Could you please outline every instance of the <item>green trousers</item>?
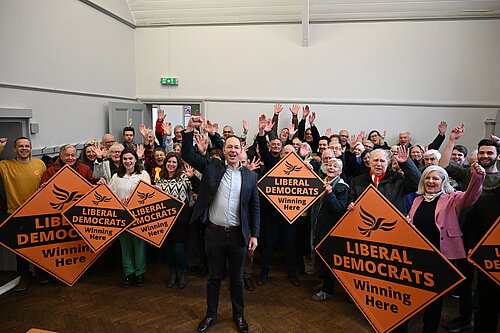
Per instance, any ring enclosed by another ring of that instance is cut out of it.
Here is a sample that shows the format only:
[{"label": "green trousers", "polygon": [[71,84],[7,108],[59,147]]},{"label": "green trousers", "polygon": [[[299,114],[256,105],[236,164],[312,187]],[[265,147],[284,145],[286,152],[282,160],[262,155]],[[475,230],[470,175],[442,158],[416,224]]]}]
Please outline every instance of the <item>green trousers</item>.
[{"label": "green trousers", "polygon": [[136,276],[143,274],[146,270],[146,250],[145,241],[127,232],[123,232],[119,237],[120,241],[122,256],[122,263],[125,275],[126,276],[130,275],[135,273]]}]

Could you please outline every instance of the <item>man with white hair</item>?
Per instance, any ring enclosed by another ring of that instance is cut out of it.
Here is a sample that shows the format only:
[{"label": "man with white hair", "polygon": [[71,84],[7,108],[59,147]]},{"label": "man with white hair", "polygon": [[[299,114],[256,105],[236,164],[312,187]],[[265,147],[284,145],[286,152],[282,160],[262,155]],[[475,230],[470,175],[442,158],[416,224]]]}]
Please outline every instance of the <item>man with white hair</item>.
[{"label": "man with white hair", "polygon": [[406,215],[408,211],[405,202],[405,195],[415,192],[417,189],[421,174],[417,169],[415,165],[409,158],[408,149],[398,145],[398,152],[394,157],[405,174],[403,174],[388,169],[390,159],[388,151],[380,149],[373,150],[370,154],[370,171],[353,178],[350,185],[351,190],[349,198],[350,203],[349,208],[350,210],[354,209],[354,202],[370,184],[374,185],[402,214]]}]

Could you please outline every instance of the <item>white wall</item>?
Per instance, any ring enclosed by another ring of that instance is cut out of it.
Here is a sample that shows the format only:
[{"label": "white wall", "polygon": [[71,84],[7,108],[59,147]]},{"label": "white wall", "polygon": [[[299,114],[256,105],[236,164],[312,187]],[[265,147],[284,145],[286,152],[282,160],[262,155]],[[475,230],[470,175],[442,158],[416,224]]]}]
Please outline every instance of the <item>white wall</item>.
[{"label": "white wall", "polygon": [[[441,119],[453,124],[465,121],[471,137],[466,144],[473,145],[484,133],[484,119],[496,117],[496,107],[500,105],[500,20],[468,21],[390,22],[324,24],[311,26],[310,47],[301,47],[301,26],[295,25],[219,26],[136,29],[136,89],[138,98],[145,100],[197,99],[210,101],[206,111],[214,121],[239,127],[242,117],[255,122],[259,113],[272,114],[272,104],[297,102],[312,104],[319,114],[317,125],[323,130],[327,127],[357,130],[388,129],[393,142],[397,131],[405,129],[412,131],[417,142],[425,142],[436,135],[436,125]],[[159,78],[166,75],[179,77],[179,86],[172,88],[161,87]],[[395,107],[373,106],[336,106],[338,102],[367,104],[398,103],[408,106]],[[440,108],[466,104],[492,107],[487,109]],[[424,104],[431,107],[409,107]]]},{"label": "white wall", "polygon": [[[44,88],[131,98],[135,98],[135,72],[134,33],[133,29],[78,1],[56,0],[39,1],[35,0],[6,0],[0,2],[0,44],[2,48],[0,55],[0,83]],[[33,122],[40,123],[40,133],[32,136],[34,148],[70,143],[83,142],[93,138],[100,138],[107,130],[107,106],[109,101],[127,101],[108,97],[102,98],[7,88],[3,87],[0,91],[0,103],[1,107],[28,108],[33,110]]]}]

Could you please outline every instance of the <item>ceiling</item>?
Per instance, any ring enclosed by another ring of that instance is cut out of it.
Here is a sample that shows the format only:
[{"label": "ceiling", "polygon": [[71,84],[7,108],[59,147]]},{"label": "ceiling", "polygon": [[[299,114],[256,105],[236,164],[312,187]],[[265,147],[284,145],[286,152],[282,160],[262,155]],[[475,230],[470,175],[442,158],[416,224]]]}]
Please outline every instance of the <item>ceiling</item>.
[{"label": "ceiling", "polygon": [[500,0],[439,0],[435,1],[427,0],[343,0],[126,0],[137,26],[212,24],[273,23],[302,22],[303,12],[306,16],[309,9],[309,22],[327,22],[361,20],[427,19],[489,17],[500,17]]}]

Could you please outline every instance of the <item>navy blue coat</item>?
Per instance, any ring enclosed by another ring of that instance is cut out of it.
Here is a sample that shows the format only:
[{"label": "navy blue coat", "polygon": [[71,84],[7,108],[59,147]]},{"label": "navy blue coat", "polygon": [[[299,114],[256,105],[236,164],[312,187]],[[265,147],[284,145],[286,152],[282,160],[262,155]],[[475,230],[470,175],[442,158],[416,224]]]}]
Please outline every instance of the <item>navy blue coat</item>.
[{"label": "navy blue coat", "polygon": [[[226,170],[226,163],[216,158],[211,159],[201,156],[195,152],[193,145],[193,132],[183,132],[183,141],[181,150],[182,158],[194,168],[203,174],[199,189],[198,196],[191,219],[193,221],[200,217],[205,224],[208,220],[208,215],[209,207],[216,194],[222,178]],[[259,198],[257,186],[257,175],[245,167],[241,167],[242,184],[240,198],[240,215],[241,229],[247,245],[250,237],[259,237],[260,229],[260,211]]]}]

